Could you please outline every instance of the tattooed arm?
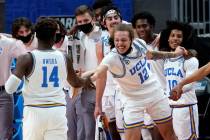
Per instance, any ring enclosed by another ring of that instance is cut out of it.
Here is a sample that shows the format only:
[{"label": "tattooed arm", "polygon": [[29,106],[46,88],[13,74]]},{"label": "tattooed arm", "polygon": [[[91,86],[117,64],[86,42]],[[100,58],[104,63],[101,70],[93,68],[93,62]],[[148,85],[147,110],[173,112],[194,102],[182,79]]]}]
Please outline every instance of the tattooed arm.
[{"label": "tattooed arm", "polygon": [[149,50],[147,53],[147,58],[150,59],[161,59],[172,58],[182,55],[184,55],[185,51],[185,49],[180,47],[177,47],[175,51],[176,52],[171,52],[157,51],[153,51]]}]

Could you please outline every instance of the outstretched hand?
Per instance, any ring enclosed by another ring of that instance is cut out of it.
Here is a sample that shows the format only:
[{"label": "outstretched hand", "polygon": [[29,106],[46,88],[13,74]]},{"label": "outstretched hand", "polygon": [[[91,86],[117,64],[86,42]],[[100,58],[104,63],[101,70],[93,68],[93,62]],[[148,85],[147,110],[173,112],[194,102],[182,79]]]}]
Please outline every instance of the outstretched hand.
[{"label": "outstretched hand", "polygon": [[182,86],[180,86],[179,84],[173,88],[171,92],[171,94],[169,98],[175,101],[177,101],[181,96],[183,92],[182,90]]}]

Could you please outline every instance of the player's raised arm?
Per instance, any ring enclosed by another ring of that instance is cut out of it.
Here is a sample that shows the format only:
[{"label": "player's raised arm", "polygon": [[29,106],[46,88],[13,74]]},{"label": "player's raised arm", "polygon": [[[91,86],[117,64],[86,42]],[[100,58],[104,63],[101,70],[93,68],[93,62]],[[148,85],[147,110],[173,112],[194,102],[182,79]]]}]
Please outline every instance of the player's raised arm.
[{"label": "player's raised arm", "polygon": [[161,59],[172,58],[182,55],[186,54],[185,53],[185,49],[181,47],[177,47],[175,51],[176,52],[171,52],[157,51],[150,51],[150,49],[147,53],[147,58],[150,59]]},{"label": "player's raised arm", "polygon": [[182,93],[182,90],[184,86],[195,81],[197,81],[203,78],[209,74],[210,72],[210,61],[209,63],[205,65],[196,71],[191,75],[182,80],[179,84],[172,89],[172,92],[171,99],[176,100],[180,98]]},{"label": "player's raised arm", "polygon": [[180,82],[180,84],[184,86],[185,85],[190,83],[201,79],[208,75],[210,72],[210,61],[209,63],[205,65],[196,71],[191,75]]},{"label": "player's raised arm", "polygon": [[91,80],[94,81],[95,81],[99,78],[103,77],[104,73],[105,75],[108,69],[108,67],[104,65],[99,65],[96,69],[94,73],[91,77]]}]

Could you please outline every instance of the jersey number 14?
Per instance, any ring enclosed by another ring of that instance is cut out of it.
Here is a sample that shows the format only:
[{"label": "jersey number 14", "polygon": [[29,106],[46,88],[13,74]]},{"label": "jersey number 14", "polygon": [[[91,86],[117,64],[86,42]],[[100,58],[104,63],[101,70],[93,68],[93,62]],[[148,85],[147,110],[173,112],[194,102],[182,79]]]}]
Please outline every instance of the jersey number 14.
[{"label": "jersey number 14", "polygon": [[48,70],[46,66],[44,66],[42,67],[43,77],[43,83],[40,85],[43,87],[48,87],[48,82],[52,82],[53,83],[53,87],[59,87],[59,83],[58,72],[58,67],[56,66],[54,66],[51,72],[49,78],[48,75]]}]

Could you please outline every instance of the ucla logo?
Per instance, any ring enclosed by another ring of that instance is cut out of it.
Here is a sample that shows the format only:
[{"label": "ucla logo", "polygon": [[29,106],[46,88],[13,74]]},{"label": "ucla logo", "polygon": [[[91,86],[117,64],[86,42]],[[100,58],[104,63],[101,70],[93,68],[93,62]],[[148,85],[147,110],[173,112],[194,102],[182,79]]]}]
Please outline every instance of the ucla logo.
[{"label": "ucla logo", "polygon": [[130,64],[130,61],[128,60],[124,60],[125,64],[128,65]]}]

